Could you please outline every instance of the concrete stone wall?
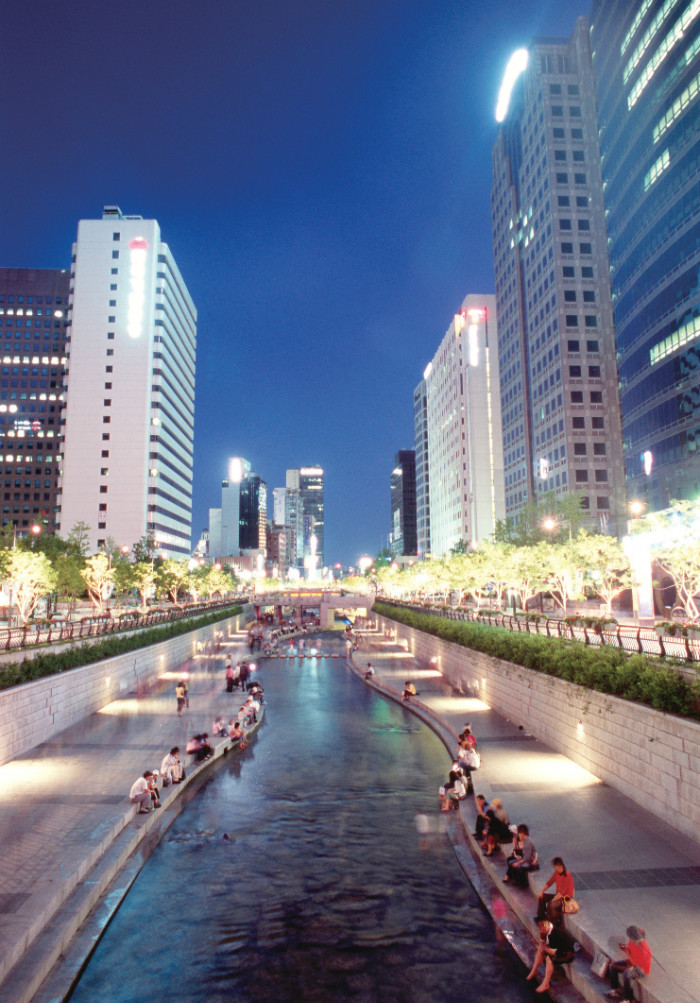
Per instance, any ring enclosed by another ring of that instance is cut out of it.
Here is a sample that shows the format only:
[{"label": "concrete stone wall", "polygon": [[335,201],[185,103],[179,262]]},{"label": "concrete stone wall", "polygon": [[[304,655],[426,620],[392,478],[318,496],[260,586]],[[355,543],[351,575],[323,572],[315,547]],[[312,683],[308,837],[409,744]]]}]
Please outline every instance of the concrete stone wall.
[{"label": "concrete stone wall", "polygon": [[500,713],[661,818],[695,840],[700,830],[700,723],[683,719],[634,703],[600,693],[450,643],[382,617],[376,617],[381,629],[395,630],[397,639],[426,668],[434,657],[436,668],[457,688],[480,699]]},{"label": "concrete stone wall", "polygon": [[236,616],[153,645],[0,692],[0,765],[18,757],[116,699],[132,692],[136,693],[152,684],[162,673],[175,668],[195,655],[197,642],[211,640],[219,630],[229,637],[250,617],[245,611]]}]

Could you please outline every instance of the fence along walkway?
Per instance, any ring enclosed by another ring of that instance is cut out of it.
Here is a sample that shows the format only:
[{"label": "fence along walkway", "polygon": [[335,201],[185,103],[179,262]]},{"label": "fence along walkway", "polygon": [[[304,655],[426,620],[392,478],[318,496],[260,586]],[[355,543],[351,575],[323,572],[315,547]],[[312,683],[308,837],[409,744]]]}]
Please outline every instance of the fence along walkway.
[{"label": "fence along walkway", "polygon": [[173,621],[244,604],[248,600],[236,598],[235,602],[225,601],[192,604],[182,607],[155,610],[144,614],[134,610],[115,618],[109,615],[87,617],[77,621],[37,622],[0,630],[0,651],[11,651],[41,645],[80,640],[108,634],[130,631],[139,628],[161,625]]},{"label": "fence along walkway", "polygon": [[453,620],[487,624],[502,627],[513,631],[579,641],[593,647],[609,646],[622,649],[632,654],[636,653],[691,662],[700,662],[700,624],[695,638],[679,635],[659,635],[654,628],[618,624],[608,630],[571,624],[563,620],[546,618],[534,619],[526,615],[512,615],[489,610],[459,609],[445,609],[386,599],[381,599],[388,604]]}]

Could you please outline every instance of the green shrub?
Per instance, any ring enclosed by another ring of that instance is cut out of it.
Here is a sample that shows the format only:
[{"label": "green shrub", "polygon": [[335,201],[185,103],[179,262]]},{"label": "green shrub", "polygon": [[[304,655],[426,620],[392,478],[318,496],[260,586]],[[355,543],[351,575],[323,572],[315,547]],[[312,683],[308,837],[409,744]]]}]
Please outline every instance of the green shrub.
[{"label": "green shrub", "polygon": [[40,653],[17,663],[0,664],[0,690],[76,668],[173,638],[227,619],[240,613],[243,607],[236,606],[225,610],[203,616],[178,620],[168,624],[143,630],[129,636],[111,636],[95,643],[67,647],[61,651]]},{"label": "green shrub", "polygon": [[442,639],[524,667],[571,682],[578,686],[648,705],[658,710],[686,717],[700,718],[700,680],[690,681],[671,664],[608,646],[591,648],[579,642],[517,632],[482,623],[453,621],[380,602],[374,604],[373,611],[382,616]]}]

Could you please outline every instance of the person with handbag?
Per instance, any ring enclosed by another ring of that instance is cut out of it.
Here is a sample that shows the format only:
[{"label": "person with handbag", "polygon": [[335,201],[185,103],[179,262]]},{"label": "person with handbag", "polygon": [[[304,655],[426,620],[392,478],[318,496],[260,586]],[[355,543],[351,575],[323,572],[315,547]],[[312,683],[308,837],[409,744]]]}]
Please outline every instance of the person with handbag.
[{"label": "person with handbag", "polygon": [[[552,861],[554,872],[543,887],[538,897],[538,910],[535,919],[539,921],[547,918],[556,925],[561,925],[562,917],[566,900],[573,900],[575,891],[573,877],[567,869],[561,857],[555,857]],[[557,888],[555,894],[546,894],[546,889],[553,885]]]},{"label": "person with handbag", "polygon": [[561,928],[555,928],[551,921],[543,920],[538,923],[539,931],[539,942],[532,968],[527,977],[527,981],[533,980],[537,975],[538,968],[544,960],[545,973],[542,981],[535,991],[538,993],[544,993],[549,989],[550,981],[556,964],[568,964],[575,958],[574,940]]}]

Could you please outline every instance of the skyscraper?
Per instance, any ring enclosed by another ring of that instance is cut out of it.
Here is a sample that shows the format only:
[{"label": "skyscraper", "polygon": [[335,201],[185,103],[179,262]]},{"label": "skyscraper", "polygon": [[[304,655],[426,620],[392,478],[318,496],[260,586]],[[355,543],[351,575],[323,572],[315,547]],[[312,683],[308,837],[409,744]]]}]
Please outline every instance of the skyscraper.
[{"label": "skyscraper", "polygon": [[70,277],[69,270],[0,268],[0,348],[2,352],[2,374],[0,380],[0,472],[3,476],[2,524],[13,523],[18,533],[24,536],[34,525],[53,534],[58,529],[58,488],[62,443],[61,411],[64,398],[67,323]]},{"label": "skyscraper", "polygon": [[444,556],[454,547],[463,543],[473,547],[491,538],[498,520],[504,518],[503,457],[496,343],[497,337],[495,297],[469,294],[453,320],[435,355],[425,370],[430,506],[430,534],[432,555]]},{"label": "skyscraper", "polygon": [[209,509],[209,557],[214,560],[242,556],[256,557],[259,553],[264,555],[266,546],[267,508],[267,485],[253,469],[250,462],[240,457],[234,457],[229,460],[227,478],[221,482],[221,508]]},{"label": "skyscraper", "polygon": [[430,512],[429,489],[428,439],[427,398],[427,386],[424,378],[414,390],[414,437],[416,493],[417,553],[422,556],[430,552]]},{"label": "skyscraper", "polygon": [[400,450],[395,456],[390,482],[390,513],[391,519],[390,548],[393,555],[415,555],[417,551],[416,506],[416,471],[414,450]]},{"label": "skyscraper", "polygon": [[700,141],[700,4],[648,2],[632,4],[622,0],[594,0],[591,15],[591,33],[598,90],[598,102],[623,423],[625,465],[630,498],[645,500],[651,509],[665,508],[672,499],[695,498],[700,491]]},{"label": "skyscraper", "polygon": [[118,207],[105,207],[101,220],[81,220],[73,252],[69,363],[61,505],[61,530],[66,533],[79,520],[90,525],[90,546],[94,550],[112,541],[118,546],[131,545],[149,532],[157,539],[159,551],[170,557],[191,553],[191,512],[196,323],[196,310],[156,220],[123,215]]},{"label": "skyscraper", "polygon": [[516,518],[525,506],[546,494],[579,493],[588,529],[617,531],[624,524],[625,504],[617,371],[593,75],[587,21],[579,17],[571,39],[532,39],[528,50],[520,50],[509,66],[496,115],[501,124],[493,150],[492,220],[499,332],[498,336],[507,516]]},{"label": "skyscraper", "polygon": [[324,561],[324,473],[323,468],[316,466],[288,469],[286,473],[286,487],[290,503],[295,496],[289,492],[297,492],[294,516],[296,527],[296,566],[300,569],[307,567],[309,558],[315,557],[316,568],[322,568]]}]

